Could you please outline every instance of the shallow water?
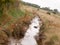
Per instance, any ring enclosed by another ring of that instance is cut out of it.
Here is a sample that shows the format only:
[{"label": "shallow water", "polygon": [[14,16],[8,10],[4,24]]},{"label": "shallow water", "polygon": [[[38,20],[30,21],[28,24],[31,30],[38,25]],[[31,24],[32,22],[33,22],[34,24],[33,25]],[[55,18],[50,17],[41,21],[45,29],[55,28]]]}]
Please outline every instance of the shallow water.
[{"label": "shallow water", "polygon": [[36,41],[35,36],[37,36],[39,32],[41,24],[40,26],[40,22],[42,22],[38,19],[40,19],[37,15],[34,19],[33,17],[33,21],[32,19],[30,26],[29,24],[29,27],[26,32],[24,38],[20,39],[22,40],[18,40],[11,38],[10,39],[10,43],[7,45],[38,45]]}]

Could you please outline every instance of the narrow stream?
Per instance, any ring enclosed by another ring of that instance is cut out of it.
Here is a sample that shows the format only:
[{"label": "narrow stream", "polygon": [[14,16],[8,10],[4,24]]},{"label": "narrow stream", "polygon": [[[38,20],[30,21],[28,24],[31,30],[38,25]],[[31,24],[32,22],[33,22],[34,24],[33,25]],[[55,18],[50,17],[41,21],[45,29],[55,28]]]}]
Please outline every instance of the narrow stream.
[{"label": "narrow stream", "polygon": [[31,24],[30,23],[29,27],[26,32],[24,38],[20,39],[22,40],[18,40],[11,38],[10,39],[10,43],[7,45],[38,45],[36,41],[35,36],[37,36],[39,32],[41,24],[40,26],[40,22],[41,22],[39,17],[37,15],[36,17],[32,19]]}]

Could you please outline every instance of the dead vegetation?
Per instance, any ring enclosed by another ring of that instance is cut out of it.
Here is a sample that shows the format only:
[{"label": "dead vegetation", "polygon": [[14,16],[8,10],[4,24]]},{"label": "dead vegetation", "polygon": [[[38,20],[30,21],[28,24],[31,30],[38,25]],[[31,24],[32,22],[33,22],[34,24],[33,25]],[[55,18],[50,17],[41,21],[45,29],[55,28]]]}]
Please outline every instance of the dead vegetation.
[{"label": "dead vegetation", "polygon": [[[40,31],[39,40],[37,40],[37,41],[39,45],[60,45],[60,16],[54,13],[54,14],[52,14],[50,15],[50,12],[47,12],[48,11],[42,10],[42,9],[37,10],[38,9],[30,6],[26,6],[24,5],[21,7],[21,10],[25,11],[26,14],[25,14],[25,16],[22,16],[22,17],[16,20],[14,20],[14,23],[12,23],[6,27],[5,30],[8,30],[5,32],[4,31],[0,31],[0,32],[3,32],[3,33],[0,33],[0,45],[2,45],[1,43],[3,42],[3,45],[4,45],[4,43],[6,43],[7,41],[6,39],[8,39],[8,37],[12,36],[13,37],[19,39],[19,38],[23,38],[27,28],[29,27],[30,21],[34,17],[34,13],[37,13],[40,17],[42,19],[43,22],[43,26],[41,27],[41,32]],[[3,19],[1,20],[2,21],[2,25],[6,24],[12,17],[9,17],[9,15],[6,20],[3,20]],[[29,15],[32,14],[33,16]],[[2,27],[1,27],[0,30],[3,30],[1,29]],[[17,33],[17,32],[19,32]],[[6,35],[4,36],[4,35]],[[14,12],[14,11],[13,11]],[[27,12],[27,13],[26,12]],[[32,14],[33,13],[33,14]],[[5,19],[5,18],[4,18]],[[15,18],[14,18],[15,19]],[[7,45],[7,44],[6,44]]]},{"label": "dead vegetation", "polygon": [[[47,37],[42,41],[42,45],[56,45],[60,45],[60,42],[59,44],[60,40],[60,35],[59,37],[60,33],[60,23],[59,19],[60,21],[60,16],[57,14],[52,14],[51,12],[51,16],[49,12],[49,14],[45,14],[48,12],[46,11],[41,9],[37,10],[36,11],[37,8],[27,6],[23,6],[22,8],[28,11],[29,12],[35,13],[34,12],[38,14],[42,20],[44,24],[44,29],[41,30],[44,30],[44,35]],[[52,41],[56,39],[51,40],[53,39],[50,39],[55,35],[58,37],[59,41],[58,41]],[[40,43],[40,41],[38,41],[39,43]],[[26,8],[24,8],[24,7],[25,7]],[[49,43],[50,43],[51,44],[49,44]],[[39,44],[39,45],[40,45],[40,44]]]}]

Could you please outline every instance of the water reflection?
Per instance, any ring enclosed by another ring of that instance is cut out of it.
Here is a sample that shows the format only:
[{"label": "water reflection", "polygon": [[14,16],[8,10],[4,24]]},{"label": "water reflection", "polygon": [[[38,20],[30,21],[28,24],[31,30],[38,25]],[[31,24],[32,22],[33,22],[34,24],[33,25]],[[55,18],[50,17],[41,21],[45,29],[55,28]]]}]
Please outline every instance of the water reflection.
[{"label": "water reflection", "polygon": [[24,38],[23,38],[19,40],[11,38],[10,37],[10,41],[8,45],[38,45],[36,41],[35,36],[37,36],[39,32],[41,24],[40,26],[40,22],[42,22],[38,19],[40,19],[37,15],[36,17],[32,19],[31,24],[30,23],[29,27],[26,32]]}]

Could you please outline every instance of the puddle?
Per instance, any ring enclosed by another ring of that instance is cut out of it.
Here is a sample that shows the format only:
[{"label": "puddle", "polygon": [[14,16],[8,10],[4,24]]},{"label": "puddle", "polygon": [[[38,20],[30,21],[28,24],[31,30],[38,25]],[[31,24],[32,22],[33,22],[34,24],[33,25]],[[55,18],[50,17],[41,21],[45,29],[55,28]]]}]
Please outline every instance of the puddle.
[{"label": "puddle", "polygon": [[37,36],[39,32],[41,24],[40,26],[40,22],[42,21],[40,21],[38,16],[36,16],[36,17],[32,19],[31,24],[30,23],[29,27],[26,32],[24,38],[23,38],[20,40],[15,39],[11,38],[10,39],[10,43],[7,45],[38,45],[36,41],[35,36]]}]

